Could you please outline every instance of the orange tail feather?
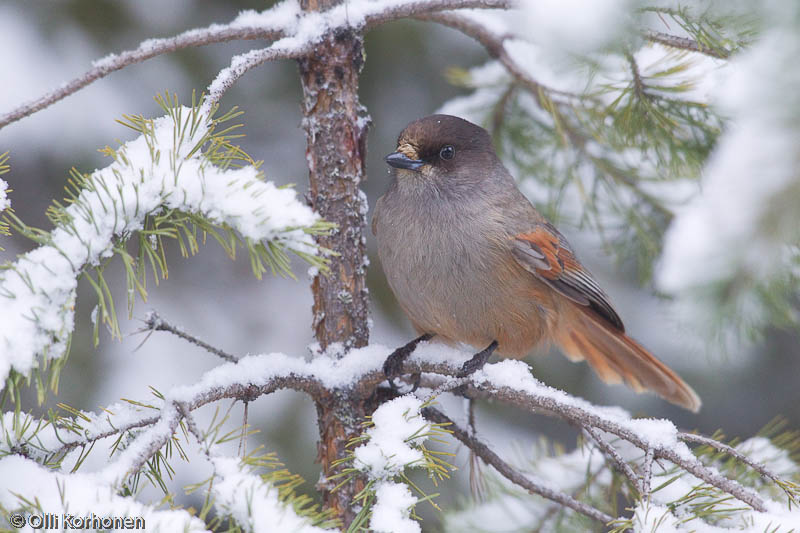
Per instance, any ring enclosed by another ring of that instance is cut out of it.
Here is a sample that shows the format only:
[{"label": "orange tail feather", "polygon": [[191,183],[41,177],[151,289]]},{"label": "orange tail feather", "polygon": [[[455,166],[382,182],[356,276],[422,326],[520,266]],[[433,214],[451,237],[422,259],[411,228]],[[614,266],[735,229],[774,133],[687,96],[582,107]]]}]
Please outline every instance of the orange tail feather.
[{"label": "orange tail feather", "polygon": [[702,402],[696,393],[673,371],[634,340],[604,321],[590,310],[574,306],[569,320],[564,322],[555,340],[565,354],[573,361],[586,360],[604,382],[617,384],[623,381],[636,392],[653,391],[664,399],[694,412],[699,410]]}]

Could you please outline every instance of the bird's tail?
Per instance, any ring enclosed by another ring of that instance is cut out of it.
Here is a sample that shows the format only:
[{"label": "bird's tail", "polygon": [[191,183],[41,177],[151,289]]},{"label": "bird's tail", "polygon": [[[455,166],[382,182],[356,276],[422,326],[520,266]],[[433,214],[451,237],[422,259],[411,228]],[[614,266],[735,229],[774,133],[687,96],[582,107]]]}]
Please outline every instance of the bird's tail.
[{"label": "bird's tail", "polygon": [[573,361],[586,360],[604,382],[614,384],[624,382],[637,392],[652,391],[668,401],[695,412],[699,410],[701,401],[697,394],[673,371],[626,334],[605,321],[590,309],[572,306],[569,320],[563,322],[555,340],[565,354]]}]

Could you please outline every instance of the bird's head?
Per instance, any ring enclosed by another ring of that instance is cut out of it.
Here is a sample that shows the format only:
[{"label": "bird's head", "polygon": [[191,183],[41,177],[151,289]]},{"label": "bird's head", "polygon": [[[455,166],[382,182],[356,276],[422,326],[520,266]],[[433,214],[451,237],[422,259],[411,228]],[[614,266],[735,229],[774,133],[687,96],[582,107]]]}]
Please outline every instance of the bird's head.
[{"label": "bird's head", "polygon": [[399,135],[396,151],[386,156],[385,162],[396,169],[395,173],[401,182],[436,184],[438,189],[447,183],[462,184],[480,181],[492,170],[498,161],[488,131],[463,119],[448,115],[432,115],[410,123]]}]

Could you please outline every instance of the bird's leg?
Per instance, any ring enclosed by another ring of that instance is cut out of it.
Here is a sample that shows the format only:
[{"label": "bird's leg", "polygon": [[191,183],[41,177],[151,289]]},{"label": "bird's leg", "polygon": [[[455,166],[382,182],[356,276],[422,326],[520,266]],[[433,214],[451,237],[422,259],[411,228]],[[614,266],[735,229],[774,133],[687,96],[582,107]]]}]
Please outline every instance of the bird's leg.
[{"label": "bird's leg", "polygon": [[466,377],[479,370],[484,366],[492,354],[498,346],[498,343],[495,339],[487,348],[477,353],[469,360],[464,363],[460,371],[458,372],[457,377]]},{"label": "bird's leg", "polygon": [[[434,334],[426,333],[411,341],[405,345],[397,349],[388,356],[383,365],[383,371],[391,387],[396,390],[396,387],[393,381],[394,378],[402,374],[403,366],[404,362],[414,351],[419,343],[425,341],[429,340],[434,337]],[[415,384],[414,389],[417,389]]]}]

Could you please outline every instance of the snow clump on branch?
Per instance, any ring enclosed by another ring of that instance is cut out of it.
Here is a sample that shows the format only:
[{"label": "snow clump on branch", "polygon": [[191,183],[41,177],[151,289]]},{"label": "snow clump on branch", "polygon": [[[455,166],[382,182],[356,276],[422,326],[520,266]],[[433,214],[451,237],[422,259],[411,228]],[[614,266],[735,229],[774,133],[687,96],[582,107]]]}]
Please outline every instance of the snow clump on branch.
[{"label": "snow clump on branch", "polygon": [[318,215],[296,198],[294,191],[262,181],[257,166],[249,165],[238,168],[221,168],[214,165],[200,149],[209,139],[211,125],[205,116],[184,107],[173,109],[170,114],[151,121],[142,120],[143,134],[112,152],[115,162],[82,179],[77,197],[60,213],[56,228],[41,238],[41,246],[21,256],[0,275],[0,382],[5,381],[11,370],[27,375],[37,366],[37,356],[55,360],[65,355],[73,328],[77,281],[87,268],[98,265],[113,254],[120,241],[142,228],[146,216],[169,210],[198,214],[214,224],[227,225],[252,242],[268,241],[304,254],[316,254],[312,237],[305,231],[318,221]]}]

